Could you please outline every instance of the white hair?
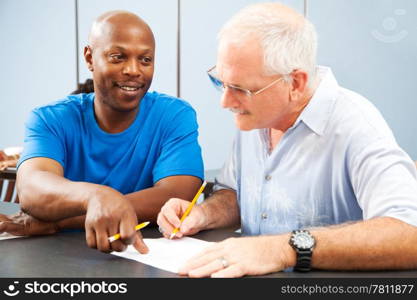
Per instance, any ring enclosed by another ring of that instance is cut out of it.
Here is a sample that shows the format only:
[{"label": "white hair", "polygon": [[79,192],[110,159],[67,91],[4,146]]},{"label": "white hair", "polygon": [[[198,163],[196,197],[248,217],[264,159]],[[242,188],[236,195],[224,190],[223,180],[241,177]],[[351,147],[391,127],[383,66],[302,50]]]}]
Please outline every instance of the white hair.
[{"label": "white hair", "polygon": [[[223,26],[218,35],[218,39],[220,43],[226,40],[238,44],[248,42],[248,38],[256,37],[259,40],[261,48],[263,49],[265,73],[269,75],[278,74],[286,75],[291,73],[294,69],[301,69],[307,72],[309,77],[308,86],[311,87],[315,78],[317,43],[317,35],[313,24],[301,15],[288,7],[278,3],[260,3],[245,7],[235,15]],[[284,80],[291,81],[291,76],[284,76]]]}]

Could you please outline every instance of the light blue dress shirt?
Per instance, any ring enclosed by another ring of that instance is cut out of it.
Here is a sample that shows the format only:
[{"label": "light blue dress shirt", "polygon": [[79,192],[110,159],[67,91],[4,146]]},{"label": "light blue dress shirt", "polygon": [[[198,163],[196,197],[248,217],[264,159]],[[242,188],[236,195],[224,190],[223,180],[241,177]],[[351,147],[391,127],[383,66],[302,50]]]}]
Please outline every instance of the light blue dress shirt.
[{"label": "light blue dress shirt", "polygon": [[383,216],[389,216],[417,226],[417,175],[415,165],[409,156],[398,146],[392,133],[379,111],[366,99],[356,93],[340,87],[329,68],[319,67],[320,83],[311,100],[291,128],[287,130],[272,153],[268,153],[269,137],[267,129],[237,132],[231,155],[216,180],[215,190],[226,188],[236,190],[240,209],[242,233],[246,235],[277,234],[291,231],[297,229],[328,225]]}]

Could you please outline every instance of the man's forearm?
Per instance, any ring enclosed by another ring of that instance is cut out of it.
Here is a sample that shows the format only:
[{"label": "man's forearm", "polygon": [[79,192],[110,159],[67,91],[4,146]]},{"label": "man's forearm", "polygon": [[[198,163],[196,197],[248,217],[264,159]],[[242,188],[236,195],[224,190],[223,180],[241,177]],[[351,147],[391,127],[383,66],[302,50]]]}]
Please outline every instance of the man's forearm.
[{"label": "man's forearm", "polygon": [[83,216],[72,217],[64,219],[61,220],[57,222],[58,230],[69,229],[84,229],[85,227],[85,215],[81,215]]},{"label": "man's forearm", "polygon": [[201,181],[199,178],[191,176],[171,176],[163,179],[156,183],[155,186],[136,192],[124,195],[132,204],[136,212],[139,221],[148,221],[155,222],[162,206],[171,198],[179,198],[189,200],[191,201],[194,196],[201,185]]},{"label": "man's forearm", "polygon": [[382,217],[350,224],[332,226],[310,231],[316,238],[316,247],[313,252],[312,261],[312,267],[320,269],[333,270],[370,270],[393,269],[402,269],[417,268],[417,227],[412,226],[396,219],[387,217]]},{"label": "man's forearm", "polygon": [[167,200],[174,196],[169,192],[171,191],[161,188],[154,187],[124,195],[132,204],[138,217],[138,221],[142,222],[146,221],[155,222],[158,214],[161,208]]},{"label": "man's forearm", "polygon": [[206,217],[207,227],[204,229],[210,229],[223,227],[240,226],[240,220],[239,209],[236,198],[236,192],[231,190],[220,190],[216,192],[201,204]]},{"label": "man's forearm", "polygon": [[25,179],[25,184],[18,186],[19,197],[22,210],[39,219],[45,221],[56,221],[85,214],[86,210],[86,203],[93,192],[99,186],[94,184],[82,182],[73,182],[62,177],[45,171],[36,171],[30,179]]}]

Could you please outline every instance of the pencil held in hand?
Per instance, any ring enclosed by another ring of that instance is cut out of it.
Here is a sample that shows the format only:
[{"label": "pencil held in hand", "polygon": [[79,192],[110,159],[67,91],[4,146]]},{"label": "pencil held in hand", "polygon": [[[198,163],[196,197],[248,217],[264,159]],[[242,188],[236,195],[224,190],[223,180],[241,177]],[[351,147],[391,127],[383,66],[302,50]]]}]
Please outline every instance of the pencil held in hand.
[{"label": "pencil held in hand", "polygon": [[[203,191],[208,182],[204,181],[202,185],[196,194],[186,210],[180,220],[180,222],[181,224],[188,215],[199,197]],[[174,229],[170,236],[170,239],[172,239],[176,234],[179,230],[179,227],[178,227]]]},{"label": "pencil held in hand", "polygon": [[[109,242],[113,242],[121,238],[120,233],[118,233],[108,238]],[[141,229],[147,226],[150,222],[148,221],[149,222],[144,222],[135,226],[135,229],[136,231]]]}]

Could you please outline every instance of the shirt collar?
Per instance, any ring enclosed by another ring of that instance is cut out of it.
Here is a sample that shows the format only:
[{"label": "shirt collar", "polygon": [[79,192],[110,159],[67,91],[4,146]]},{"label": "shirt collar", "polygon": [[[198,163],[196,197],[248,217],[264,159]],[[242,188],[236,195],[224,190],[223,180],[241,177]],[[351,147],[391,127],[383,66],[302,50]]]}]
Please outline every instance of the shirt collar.
[{"label": "shirt collar", "polygon": [[334,103],[334,101],[338,93],[339,86],[330,68],[319,66],[317,72],[317,80],[320,82],[307,106],[304,109],[296,121],[293,127],[297,126],[300,121],[304,123],[314,132],[319,135],[323,135],[326,126],[330,117]]}]

